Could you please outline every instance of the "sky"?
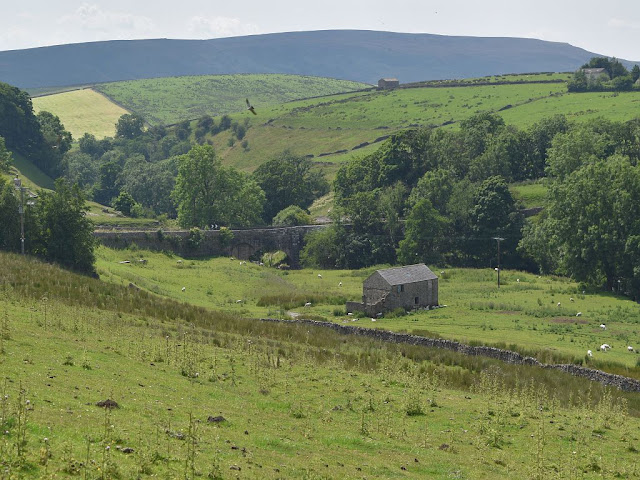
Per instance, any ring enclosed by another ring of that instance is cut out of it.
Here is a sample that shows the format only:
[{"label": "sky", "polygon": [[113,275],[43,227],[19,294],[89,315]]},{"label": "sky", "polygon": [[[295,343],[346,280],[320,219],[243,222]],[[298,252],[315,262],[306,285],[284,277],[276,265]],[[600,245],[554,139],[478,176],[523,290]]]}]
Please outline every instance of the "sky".
[{"label": "sky", "polygon": [[372,30],[464,36],[521,37],[568,43],[595,53],[640,62],[640,1],[636,0],[309,0],[108,0],[81,1],[67,0],[2,0],[0,7],[0,51],[62,44],[108,40],[158,38],[185,39],[205,39],[279,32],[340,29]]}]

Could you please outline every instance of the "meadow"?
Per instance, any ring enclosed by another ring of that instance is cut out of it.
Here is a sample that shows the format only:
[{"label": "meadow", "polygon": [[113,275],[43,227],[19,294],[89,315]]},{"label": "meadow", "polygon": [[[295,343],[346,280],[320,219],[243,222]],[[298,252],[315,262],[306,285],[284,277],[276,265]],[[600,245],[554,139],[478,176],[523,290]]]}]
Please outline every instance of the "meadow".
[{"label": "meadow", "polygon": [[[533,356],[546,363],[580,363],[640,379],[639,357],[640,306],[623,296],[587,290],[566,278],[541,276],[515,271],[502,271],[500,289],[493,269],[431,269],[439,275],[439,302],[447,307],[429,311],[417,311],[405,316],[392,315],[376,320],[346,316],[344,305],[347,300],[360,301],[363,281],[376,267],[356,271],[310,269],[283,271],[227,258],[185,259],[169,254],[138,250],[114,250],[101,247],[97,251],[99,275],[103,280],[124,286],[131,283],[162,297],[236,315],[257,318],[290,318],[290,314],[320,320],[456,340],[467,344],[497,346]],[[604,342],[613,348],[603,353],[598,350]],[[626,348],[631,345],[639,349],[631,354]],[[594,358],[587,358],[587,350],[592,350]],[[599,328],[604,323],[608,329]]]},{"label": "meadow", "polygon": [[[438,479],[525,478],[634,478],[638,476],[638,394],[626,394],[559,373],[431,349],[385,344],[357,337],[346,338],[321,328],[261,322],[239,312],[210,310],[128,287],[81,277],[17,255],[0,254],[4,267],[0,273],[0,425],[0,463],[3,478],[312,478],[434,478]],[[174,259],[173,273],[203,275],[203,271]],[[300,271],[299,275],[310,283],[317,273]],[[233,283],[233,275],[217,278],[222,283]],[[156,260],[150,256],[147,268]]]},{"label": "meadow", "polygon": [[58,116],[67,130],[71,133],[73,138],[77,140],[87,132],[93,134],[96,138],[113,137],[116,132],[115,126],[121,116],[131,112],[107,98],[103,95],[89,88],[33,98],[34,112],[47,111],[51,112]]},{"label": "meadow", "polygon": [[[289,75],[222,75],[164,78],[102,84],[93,87],[130,111],[140,114],[151,124],[173,124],[186,119],[194,120],[205,114],[214,116],[229,115],[233,120],[249,126],[241,143],[228,130],[209,138],[226,164],[251,172],[265,160],[288,149],[297,154],[309,156],[324,170],[329,179],[333,178],[338,167],[352,158],[374,151],[382,138],[402,130],[424,126],[454,128],[460,121],[482,112],[498,113],[508,123],[524,129],[550,115],[565,114],[570,120],[581,121],[602,117],[620,121],[636,118],[640,92],[602,93],[567,93],[565,82],[571,75],[542,73],[497,76],[457,81],[454,87],[447,81],[423,82],[419,87],[380,91],[364,84],[324,78]],[[91,104],[85,108],[71,104],[71,99],[88,89],[33,99],[39,110],[45,102],[60,102],[48,108],[70,128],[66,119],[72,111],[86,119],[71,131],[76,139],[84,131],[101,136],[113,131],[113,118],[104,126],[103,114],[96,115]],[[246,110],[245,97],[250,99],[259,115],[254,116]]]},{"label": "meadow", "polygon": [[235,75],[216,75],[173,77],[116,82],[96,85],[94,88],[120,104],[144,117],[147,122],[153,125],[162,125],[173,124],[184,120],[198,118],[206,114],[217,116],[246,109],[245,100],[248,97],[257,109],[301,98],[331,95],[337,93],[372,87],[369,85],[352,81],[297,75],[271,74],[237,74]]}]

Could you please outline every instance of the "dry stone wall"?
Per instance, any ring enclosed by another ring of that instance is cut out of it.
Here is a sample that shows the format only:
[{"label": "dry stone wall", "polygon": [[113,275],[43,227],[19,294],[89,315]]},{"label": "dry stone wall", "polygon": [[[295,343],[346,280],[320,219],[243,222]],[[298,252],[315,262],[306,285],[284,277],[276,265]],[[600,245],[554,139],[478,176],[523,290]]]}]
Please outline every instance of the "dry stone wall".
[{"label": "dry stone wall", "polygon": [[296,320],[262,319],[263,321],[299,323],[328,328],[344,335],[359,335],[387,342],[400,343],[452,350],[466,355],[483,356],[496,359],[510,364],[527,365],[560,370],[575,376],[581,376],[608,386],[612,386],[624,391],[635,392],[640,392],[640,382],[630,378],[572,364],[543,364],[533,357],[522,356],[516,352],[485,346],[472,346],[449,340],[430,338],[408,334],[390,332],[385,330],[365,328],[303,319]]}]

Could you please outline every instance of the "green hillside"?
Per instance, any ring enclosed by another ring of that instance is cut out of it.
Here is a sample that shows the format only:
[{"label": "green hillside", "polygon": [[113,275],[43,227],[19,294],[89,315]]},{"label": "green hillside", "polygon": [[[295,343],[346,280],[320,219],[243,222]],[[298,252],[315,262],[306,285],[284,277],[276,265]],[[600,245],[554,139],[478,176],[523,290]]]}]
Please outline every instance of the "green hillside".
[{"label": "green hillside", "polygon": [[[177,275],[187,286],[176,301],[133,288],[75,275],[31,259],[1,253],[0,381],[0,466],[6,478],[235,478],[239,472],[243,478],[495,478],[632,478],[638,459],[638,398],[558,371],[510,365],[482,357],[465,356],[444,350],[389,344],[358,337],[345,337],[318,327],[270,323],[251,318],[254,307],[230,302],[226,313],[195,306],[210,294],[195,290],[207,269],[212,297],[225,298],[215,290],[257,278],[269,290],[286,287],[303,294],[318,280],[317,272],[303,271],[294,276],[266,272],[253,265],[242,271],[237,263],[225,272],[223,259],[205,262],[178,261],[138,251],[149,263],[127,267]],[[445,283],[473,286],[467,294],[480,296],[487,287],[481,273],[471,279],[455,272]],[[627,311],[628,305],[590,295],[583,299],[595,311]],[[550,320],[547,328],[559,339],[572,336],[562,330],[590,327]],[[367,272],[341,272],[351,296]],[[542,291],[558,295],[572,284],[541,279]],[[529,322],[511,309],[502,315],[504,325],[518,321],[524,328]],[[454,314],[442,322],[464,331],[467,321],[457,321]],[[101,252],[102,261],[110,263],[127,252]],[[501,294],[500,302],[514,303],[515,288]],[[318,315],[325,307],[321,301],[303,316]],[[409,318],[381,320],[385,329]],[[503,328],[495,320],[486,330]],[[415,324],[423,335],[426,321]],[[620,329],[630,321],[619,318]]]},{"label": "green hillside", "polygon": [[240,121],[246,118],[250,126],[246,135],[249,149],[243,148],[239,143],[229,146],[228,133],[219,134],[213,141],[225,162],[250,171],[267,158],[287,148],[299,154],[313,156],[314,160],[334,171],[336,166],[357,155],[368,153],[376,147],[376,142],[395,132],[420,126],[452,128],[460,121],[482,112],[496,112],[508,123],[524,129],[543,118],[565,113],[569,119],[581,122],[601,116],[614,120],[628,120],[638,115],[637,105],[640,100],[640,92],[602,93],[567,93],[565,83],[520,83],[476,86],[470,83],[469,86],[409,88],[390,91],[374,91],[337,95],[328,98],[301,100],[262,109],[258,117],[253,118],[245,113],[233,114],[233,118]]},{"label": "green hillside", "polygon": [[141,115],[151,124],[172,124],[187,119],[193,119],[207,114],[213,116],[240,111],[246,108],[245,99],[249,98],[259,111],[266,106],[279,104],[295,99],[328,95],[348,91],[358,90],[371,87],[364,83],[326,78],[295,75],[269,74],[254,74],[250,75],[218,75],[159,78],[118,82],[96,85],[94,88],[124,107]]}]

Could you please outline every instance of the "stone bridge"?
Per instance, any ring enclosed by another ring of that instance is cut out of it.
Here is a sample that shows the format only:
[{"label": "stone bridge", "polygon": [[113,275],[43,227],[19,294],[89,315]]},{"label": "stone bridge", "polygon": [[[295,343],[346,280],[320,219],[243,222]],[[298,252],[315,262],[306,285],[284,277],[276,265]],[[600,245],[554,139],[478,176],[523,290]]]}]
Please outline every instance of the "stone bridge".
[{"label": "stone bridge", "polygon": [[104,245],[113,248],[126,248],[134,244],[140,248],[159,251],[171,251],[179,255],[186,257],[233,256],[239,259],[249,260],[253,255],[280,250],[286,253],[289,258],[288,263],[291,268],[300,268],[300,252],[304,244],[304,237],[310,232],[325,228],[327,225],[307,225],[309,226],[258,228],[233,230],[233,239],[227,245],[223,241],[218,230],[201,230],[202,238],[200,242],[188,242],[189,230],[156,231],[152,230],[140,230],[136,231],[128,230],[97,230],[94,234],[98,241]]}]

